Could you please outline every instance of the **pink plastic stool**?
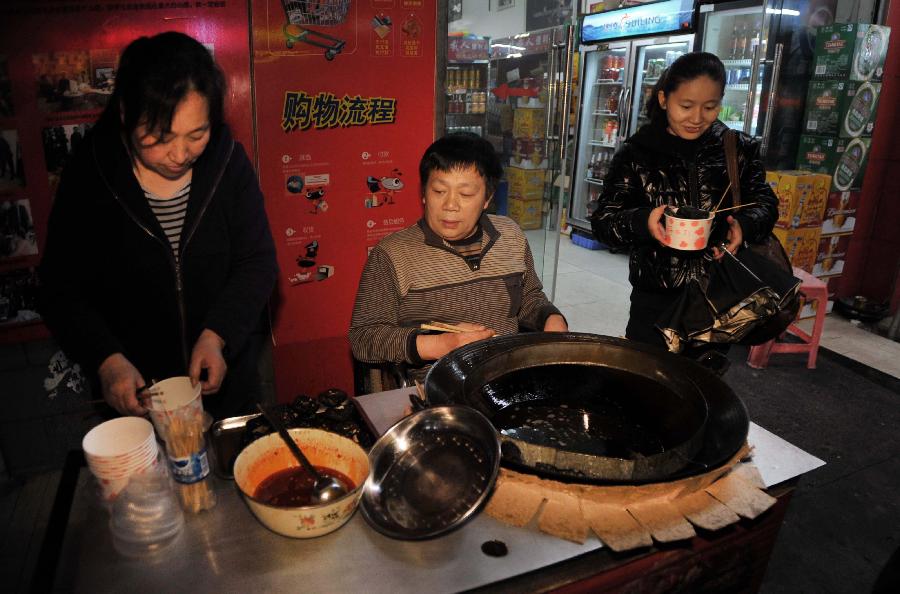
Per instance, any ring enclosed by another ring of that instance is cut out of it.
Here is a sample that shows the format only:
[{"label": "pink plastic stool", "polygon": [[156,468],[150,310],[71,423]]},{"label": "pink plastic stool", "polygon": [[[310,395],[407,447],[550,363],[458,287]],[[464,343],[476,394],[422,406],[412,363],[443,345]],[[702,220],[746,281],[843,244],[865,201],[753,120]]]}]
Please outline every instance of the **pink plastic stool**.
[{"label": "pink plastic stool", "polygon": [[801,269],[793,267],[793,275],[801,280],[800,290],[803,294],[807,303],[817,301],[815,317],[811,336],[792,322],[786,330],[801,339],[803,343],[786,343],[778,342],[774,339],[764,344],[751,347],[747,362],[750,367],[761,369],[767,366],[770,355],[776,353],[808,353],[807,368],[815,369],[819,345],[824,325],[828,295],[826,283]]}]

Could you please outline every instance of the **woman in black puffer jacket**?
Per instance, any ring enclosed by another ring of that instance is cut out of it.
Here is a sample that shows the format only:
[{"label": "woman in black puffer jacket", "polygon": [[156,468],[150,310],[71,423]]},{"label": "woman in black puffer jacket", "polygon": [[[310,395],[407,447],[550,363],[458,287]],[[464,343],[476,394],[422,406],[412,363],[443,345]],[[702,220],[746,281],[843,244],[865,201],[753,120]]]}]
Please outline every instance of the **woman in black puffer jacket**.
[{"label": "woman in black puffer jacket", "polygon": [[[665,342],[654,324],[690,279],[702,276],[711,258],[722,257],[722,247],[736,254],[744,242],[761,242],[768,236],[778,216],[778,199],[767,183],[765,169],[759,157],[757,143],[744,133],[737,137],[738,166],[743,204],[757,203],[716,219],[709,244],[714,247],[707,251],[678,251],[665,246],[663,212],[667,205],[678,206],[688,205],[708,210],[714,209],[729,187],[723,140],[727,127],[717,119],[724,93],[725,68],[714,54],[695,52],[679,57],[660,78],[647,105],[649,122],[628,139],[614,157],[599,200],[599,206],[592,216],[593,231],[599,240],[611,246],[630,248],[631,309],[625,336],[631,339],[664,346]],[[730,191],[718,208],[731,206]],[[695,357],[701,353],[689,350],[683,354]]]}]

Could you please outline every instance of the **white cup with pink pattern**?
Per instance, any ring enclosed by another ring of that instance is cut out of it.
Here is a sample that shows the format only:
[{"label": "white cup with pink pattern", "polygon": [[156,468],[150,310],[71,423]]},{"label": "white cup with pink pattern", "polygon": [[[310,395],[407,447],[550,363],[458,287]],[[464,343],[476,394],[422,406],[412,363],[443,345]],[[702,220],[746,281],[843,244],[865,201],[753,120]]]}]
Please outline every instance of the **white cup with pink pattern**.
[{"label": "white cup with pink pattern", "polygon": [[[710,213],[707,219],[687,219],[665,214],[665,245],[676,250],[689,251],[704,250],[707,246],[714,218],[714,214]],[[678,209],[674,209],[676,214]]]}]

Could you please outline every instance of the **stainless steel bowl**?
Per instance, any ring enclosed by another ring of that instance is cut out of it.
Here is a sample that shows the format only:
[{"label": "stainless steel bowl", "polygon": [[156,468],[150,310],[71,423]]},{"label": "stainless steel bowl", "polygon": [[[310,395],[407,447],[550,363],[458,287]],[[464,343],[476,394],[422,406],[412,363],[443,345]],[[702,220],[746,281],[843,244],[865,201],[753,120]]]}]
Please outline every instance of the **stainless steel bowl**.
[{"label": "stainless steel bowl", "polygon": [[389,537],[412,540],[432,538],[457,528],[476,515],[487,502],[499,472],[500,444],[495,429],[486,417],[472,408],[460,404],[425,409],[401,420],[387,431],[375,444],[369,454],[371,472],[363,490],[361,505],[363,516],[372,527]]}]

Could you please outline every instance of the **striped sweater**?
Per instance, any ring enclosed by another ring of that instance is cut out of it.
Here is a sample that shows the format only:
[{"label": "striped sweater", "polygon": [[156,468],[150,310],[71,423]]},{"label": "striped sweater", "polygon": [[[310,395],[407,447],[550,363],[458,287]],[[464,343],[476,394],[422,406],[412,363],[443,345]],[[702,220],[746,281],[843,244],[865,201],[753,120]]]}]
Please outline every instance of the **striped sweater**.
[{"label": "striped sweater", "polygon": [[176,262],[180,259],[180,240],[186,214],[191,185],[190,181],[170,198],[162,198],[142,187],[143,191],[151,209],[168,240],[173,251]]},{"label": "striped sweater", "polygon": [[352,316],[349,335],[353,354],[358,360],[368,363],[394,362],[420,366],[424,364],[416,351],[415,338],[420,333],[419,324],[431,321],[450,323],[470,322],[483,325],[496,331],[498,335],[515,333],[521,328],[542,330],[548,316],[559,312],[549,301],[535,272],[532,255],[526,238],[517,224],[505,217],[484,214],[479,221],[483,231],[481,257],[465,259],[429,228],[423,219],[416,224],[383,239],[370,253],[362,274]]}]

